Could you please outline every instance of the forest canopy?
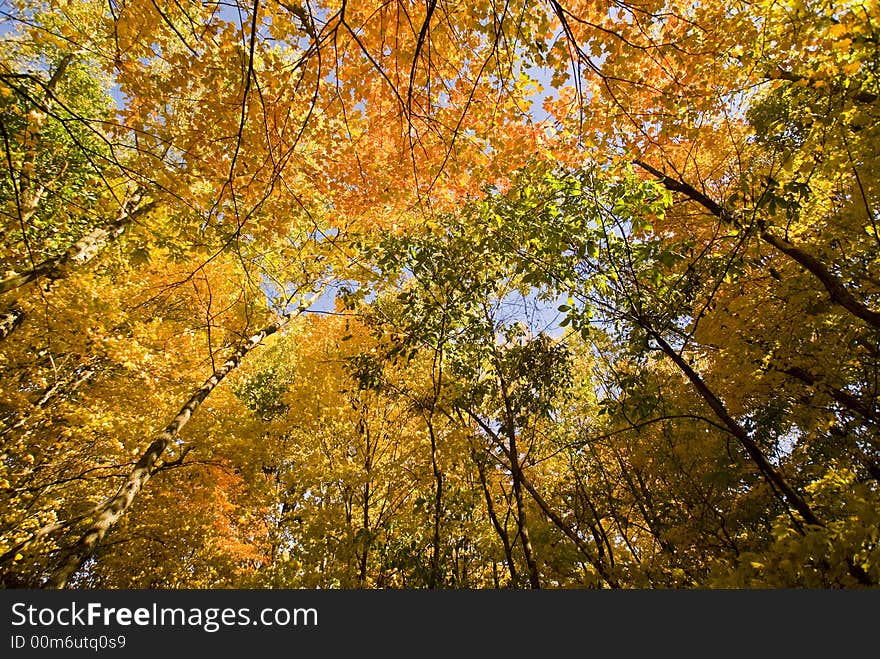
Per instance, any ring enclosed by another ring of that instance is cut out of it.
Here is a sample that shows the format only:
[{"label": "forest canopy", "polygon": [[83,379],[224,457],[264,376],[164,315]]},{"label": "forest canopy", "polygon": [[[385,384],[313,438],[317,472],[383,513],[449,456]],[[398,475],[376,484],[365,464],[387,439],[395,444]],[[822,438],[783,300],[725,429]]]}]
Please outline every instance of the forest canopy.
[{"label": "forest canopy", "polygon": [[880,580],[880,4],[846,0],[760,2],[357,0],[9,0],[0,7],[0,582],[8,588],[861,588]]}]

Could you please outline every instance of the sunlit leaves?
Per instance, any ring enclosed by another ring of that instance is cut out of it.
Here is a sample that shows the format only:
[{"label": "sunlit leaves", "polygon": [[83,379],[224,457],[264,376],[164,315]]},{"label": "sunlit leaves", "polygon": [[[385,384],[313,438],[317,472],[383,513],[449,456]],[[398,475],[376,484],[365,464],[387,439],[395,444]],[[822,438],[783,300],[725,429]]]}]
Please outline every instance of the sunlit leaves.
[{"label": "sunlit leaves", "polygon": [[[75,584],[107,587],[463,587],[547,585],[568,587],[855,586],[877,581],[878,342],[870,311],[880,307],[876,7],[857,3],[495,3],[168,3],[136,0],[123,3],[18,3],[10,9],[19,29],[5,34],[0,89],[5,169],[0,186],[4,270],[24,274],[70,250],[94,228],[115,229],[72,267],[47,267],[3,302],[20,314],[0,356],[3,583],[36,586],[94,506],[106,500],[167,419],[257,326],[302,311],[216,387],[156,465],[150,484]],[[748,443],[807,501],[822,524],[803,525],[771,485]],[[829,280],[857,303],[844,305]]]}]

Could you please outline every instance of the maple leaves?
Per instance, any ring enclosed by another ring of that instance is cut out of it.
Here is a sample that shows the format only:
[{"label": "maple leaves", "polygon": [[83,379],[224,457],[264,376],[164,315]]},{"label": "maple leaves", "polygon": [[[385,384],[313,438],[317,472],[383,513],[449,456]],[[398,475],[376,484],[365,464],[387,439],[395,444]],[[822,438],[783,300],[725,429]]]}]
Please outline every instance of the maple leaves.
[{"label": "maple leaves", "polygon": [[14,8],[20,29],[6,38],[0,82],[3,141],[3,314],[0,560],[6,585],[72,584],[105,587],[538,587],[851,586],[876,584],[878,286],[876,8],[858,3],[521,3],[252,2],[225,6],[135,0],[120,4],[61,2]]}]

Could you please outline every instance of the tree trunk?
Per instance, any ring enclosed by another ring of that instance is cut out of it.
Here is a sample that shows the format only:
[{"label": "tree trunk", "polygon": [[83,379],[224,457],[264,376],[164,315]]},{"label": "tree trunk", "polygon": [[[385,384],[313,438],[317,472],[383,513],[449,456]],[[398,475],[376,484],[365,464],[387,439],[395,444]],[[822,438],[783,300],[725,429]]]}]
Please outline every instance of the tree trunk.
[{"label": "tree trunk", "polygon": [[[76,369],[68,377],[57,380],[53,385],[46,389],[40,397],[33,405],[32,410],[45,408],[52,399],[61,394],[70,394],[74,392],[85,382],[94,376],[96,372],[96,367],[94,363],[89,363]],[[4,437],[8,434],[26,425],[34,412],[29,413],[22,413],[19,418],[0,431],[0,437]]]},{"label": "tree trunk", "polygon": [[71,264],[83,264],[93,259],[110,241],[123,233],[127,227],[135,218],[148,212],[156,206],[156,202],[150,202],[130,212],[123,211],[115,221],[105,226],[96,228],[73,244],[66,252],[37,264],[29,270],[21,273],[16,273],[0,280],[0,295],[46,276],[56,279],[66,276],[67,267]]},{"label": "tree trunk", "polygon": [[573,542],[589,561],[611,588],[620,588],[619,584],[610,574],[603,562],[595,557],[587,544],[577,534],[548,504],[529,481],[524,476],[521,483],[548,519]]},{"label": "tree trunk", "polygon": [[427,416],[426,421],[431,443],[431,461],[435,484],[435,490],[433,519],[432,552],[428,587],[432,589],[436,588],[440,579],[440,529],[442,517],[443,475],[437,460],[437,446],[436,437],[431,417]]},{"label": "tree trunk", "polygon": [[508,445],[505,449],[509,458],[514,497],[517,509],[517,518],[520,538],[526,564],[528,568],[530,586],[534,589],[541,589],[540,580],[538,568],[530,538],[525,507],[522,492],[523,475],[517,445],[517,436],[514,411],[511,402],[506,381],[503,375],[500,360],[496,358],[496,367],[499,386],[504,406],[504,414],[505,418],[503,426],[506,430]]},{"label": "tree trunk", "polygon": [[[880,313],[871,309],[856,299],[844,285],[824,264],[811,254],[781,237],[771,234],[762,222],[758,226],[758,235],[760,239],[791,258],[815,276],[822,284],[828,293],[831,301],[876,328],[880,329]],[[652,174],[669,190],[681,193],[702,206],[713,215],[725,223],[733,226],[737,224],[730,212],[698,190],[686,183],[667,176],[655,168],[636,159],[635,164]]]},{"label": "tree trunk", "polygon": [[140,457],[115,495],[100,507],[96,516],[85,532],[73,546],[63,553],[58,565],[51,574],[44,587],[58,589],[64,588],[70,579],[94,553],[99,543],[128,510],[155,470],[157,462],[167,447],[204,401],[229,372],[235,369],[243,358],[266,337],[277,332],[291,320],[293,314],[287,314],[277,321],[268,325],[240,345],[230,358],[195,392],[159,435],[154,440]]},{"label": "tree trunk", "polygon": [[841,389],[836,388],[829,384],[819,381],[811,373],[800,367],[794,366],[777,370],[799,380],[810,387],[826,393],[838,403],[875,425],[880,425],[880,416],[871,405],[865,403],[856,396]]},{"label": "tree trunk", "polygon": [[510,457],[514,496],[517,509],[517,514],[519,533],[525,559],[528,569],[530,586],[534,589],[541,588],[538,568],[530,538],[522,492],[524,479],[517,455],[517,446],[514,438],[510,438]]},{"label": "tree trunk", "polygon": [[24,316],[24,312],[20,309],[16,307],[12,307],[0,315],[0,340],[4,339],[12,333],[23,322]]},{"label": "tree trunk", "polygon": [[744,428],[731,417],[723,403],[711,390],[694,370],[658,333],[640,319],[639,324],[691,382],[699,394],[734,437],[737,438],[764,477],[782,496],[787,506],[798,512],[806,523],[816,525],[823,525],[804,499],[792,487],[772,464]]},{"label": "tree trunk", "polygon": [[480,480],[487,506],[487,510],[493,527],[502,543],[509,574],[511,587],[515,587],[518,580],[517,570],[513,556],[513,552],[511,543],[505,528],[501,523],[497,516],[485,473],[485,468],[480,458],[477,454],[476,450],[472,450],[472,458],[477,468]]},{"label": "tree trunk", "polygon": [[[607,581],[612,588],[620,587],[615,580],[611,577],[603,563],[597,560],[588,546],[549,506],[520,470],[519,475],[519,481],[522,487],[526,489],[547,518],[574,543],[602,577]],[[509,449],[500,438],[486,423],[470,410],[463,409],[480,427],[505,453],[509,461],[514,461]]]}]

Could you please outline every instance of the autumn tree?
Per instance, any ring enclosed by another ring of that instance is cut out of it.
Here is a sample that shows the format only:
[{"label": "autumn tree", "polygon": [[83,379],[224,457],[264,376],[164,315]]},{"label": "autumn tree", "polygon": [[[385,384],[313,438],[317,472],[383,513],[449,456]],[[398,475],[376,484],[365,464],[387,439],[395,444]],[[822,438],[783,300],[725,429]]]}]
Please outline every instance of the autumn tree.
[{"label": "autumn tree", "polygon": [[103,3],[53,1],[10,4],[0,61],[1,208],[0,355],[0,571],[8,586],[177,587],[545,587],[864,586],[878,583],[878,329],[877,6],[862,3],[572,2],[380,4],[368,2]]}]

